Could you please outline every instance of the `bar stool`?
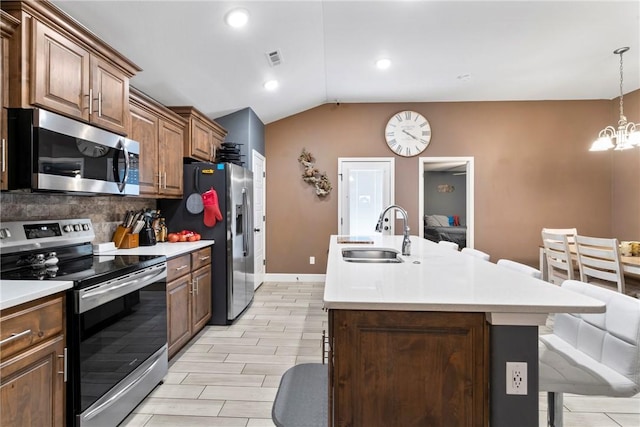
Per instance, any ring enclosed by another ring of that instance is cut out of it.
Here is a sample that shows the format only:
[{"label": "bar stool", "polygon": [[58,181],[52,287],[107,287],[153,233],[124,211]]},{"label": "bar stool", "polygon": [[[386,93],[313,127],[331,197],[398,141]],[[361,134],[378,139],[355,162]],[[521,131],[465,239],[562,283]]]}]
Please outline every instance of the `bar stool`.
[{"label": "bar stool", "polygon": [[541,273],[539,270],[524,264],[513,261],[506,259],[499,259],[496,264],[503,267],[522,273],[534,278],[541,279]]},{"label": "bar stool", "polygon": [[452,249],[458,251],[459,248],[457,243],[448,241],[441,240],[443,241],[439,241],[438,244],[447,248]]},{"label": "bar stool", "polygon": [[486,253],[476,249],[468,248],[462,248],[461,253],[479,258],[485,261],[490,261],[490,255]]}]

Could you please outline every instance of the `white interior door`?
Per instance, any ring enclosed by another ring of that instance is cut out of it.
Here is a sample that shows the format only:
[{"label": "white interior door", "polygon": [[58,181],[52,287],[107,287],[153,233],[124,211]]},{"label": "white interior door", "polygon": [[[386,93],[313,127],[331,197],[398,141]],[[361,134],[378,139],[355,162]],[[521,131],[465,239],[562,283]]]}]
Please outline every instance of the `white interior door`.
[{"label": "white interior door", "polygon": [[[375,228],[379,215],[383,209],[394,202],[394,158],[338,158],[339,187],[338,228],[340,235],[370,235],[375,233]],[[383,234],[394,234],[393,220],[386,220]],[[393,212],[387,213],[390,219]]]},{"label": "white interior door", "polygon": [[253,208],[254,228],[253,232],[254,248],[254,289],[256,289],[263,283],[265,275],[265,226],[266,228],[265,215],[266,173],[265,174],[266,158],[256,151],[252,149],[253,189]]}]

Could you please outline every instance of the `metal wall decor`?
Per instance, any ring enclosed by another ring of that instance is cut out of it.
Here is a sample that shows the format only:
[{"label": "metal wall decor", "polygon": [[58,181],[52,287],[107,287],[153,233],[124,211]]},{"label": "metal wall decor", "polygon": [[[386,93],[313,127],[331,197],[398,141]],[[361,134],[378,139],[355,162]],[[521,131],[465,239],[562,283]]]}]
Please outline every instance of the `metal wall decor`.
[{"label": "metal wall decor", "polygon": [[304,170],[301,178],[306,182],[315,186],[315,190],[318,197],[324,197],[330,194],[332,187],[325,172],[320,173],[318,169],[315,166],[315,160],[311,153],[309,153],[304,147],[301,154],[298,158],[299,163],[303,164]]}]

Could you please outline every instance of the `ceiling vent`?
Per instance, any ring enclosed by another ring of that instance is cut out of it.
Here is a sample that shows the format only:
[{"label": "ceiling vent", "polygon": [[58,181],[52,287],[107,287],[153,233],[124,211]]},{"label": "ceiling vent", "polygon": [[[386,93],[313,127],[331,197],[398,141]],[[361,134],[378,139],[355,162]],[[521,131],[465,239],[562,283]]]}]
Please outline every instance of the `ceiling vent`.
[{"label": "ceiling vent", "polygon": [[281,54],[279,50],[273,50],[275,51],[267,52],[266,54],[269,64],[269,65],[273,67],[279,65],[283,62],[283,59]]}]

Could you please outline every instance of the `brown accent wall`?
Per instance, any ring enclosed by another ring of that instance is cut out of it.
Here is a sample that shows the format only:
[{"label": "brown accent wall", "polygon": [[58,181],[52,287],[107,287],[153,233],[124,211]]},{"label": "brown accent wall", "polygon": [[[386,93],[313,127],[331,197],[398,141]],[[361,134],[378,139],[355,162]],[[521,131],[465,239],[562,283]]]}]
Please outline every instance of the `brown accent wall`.
[{"label": "brown accent wall", "polygon": [[[612,235],[621,240],[640,240],[640,149],[636,148],[630,150],[620,151],[611,153],[613,165],[612,170],[612,204],[613,208],[612,217]],[[624,105],[624,113],[628,120],[640,124],[640,89],[623,97]],[[615,126],[619,117],[619,98],[612,101],[610,124]]]},{"label": "brown accent wall", "polygon": [[[383,131],[388,118],[396,112],[407,109],[418,111],[430,121],[433,133],[431,143],[421,156],[473,156],[475,160],[475,247],[491,254],[493,260],[507,258],[537,266],[541,227],[577,227],[580,233],[607,237],[613,232],[638,237],[638,149],[629,162],[617,159],[626,153],[615,153],[616,174],[612,173],[612,152],[595,153],[587,151],[599,130],[610,122],[613,101],[596,100],[592,101],[555,101],[424,103],[326,104],[267,125],[266,130],[267,186],[267,221],[266,252],[268,273],[321,274],[325,272],[329,235],[337,233],[337,165],[339,157],[388,157],[393,155],[384,142]],[[418,158],[396,157],[396,173],[395,202],[408,210],[412,234],[418,234]],[[312,187],[301,180],[302,166],[296,161],[303,147],[315,155],[317,168],[327,173],[334,186],[333,192],[323,200],[316,197]],[[625,199],[623,211],[636,207],[629,226],[618,219],[613,227],[612,220],[627,215],[623,212],[614,214],[612,204]],[[638,120],[638,108],[628,105],[628,118]],[[625,103],[638,103],[640,91],[636,91]],[[316,256],[316,265],[308,265],[309,256]],[[626,194],[635,202],[626,200]]]}]

